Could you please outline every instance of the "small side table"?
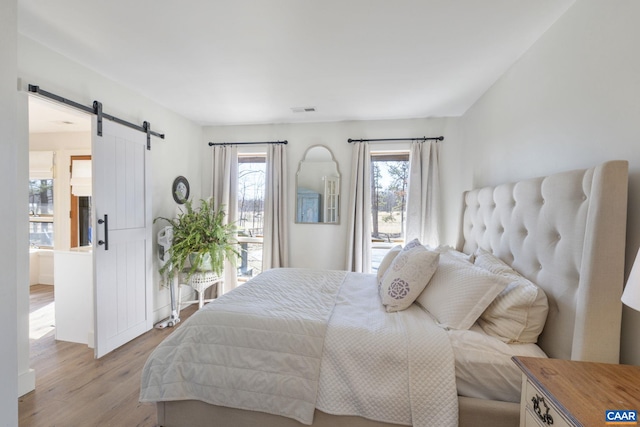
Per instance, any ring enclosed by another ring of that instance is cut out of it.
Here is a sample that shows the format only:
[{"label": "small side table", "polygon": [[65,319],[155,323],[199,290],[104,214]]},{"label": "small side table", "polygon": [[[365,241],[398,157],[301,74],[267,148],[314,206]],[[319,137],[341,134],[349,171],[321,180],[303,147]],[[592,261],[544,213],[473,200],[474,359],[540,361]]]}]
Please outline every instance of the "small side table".
[{"label": "small side table", "polygon": [[599,426],[606,425],[605,414],[606,410],[635,410],[640,412],[640,366],[625,365],[515,356],[512,359],[523,372],[520,424],[521,427],[562,426]]},{"label": "small side table", "polygon": [[[216,284],[216,288],[214,291],[217,298],[218,289],[218,285],[222,280],[215,272],[209,271],[200,271],[194,272],[183,284],[181,279],[187,277],[189,270],[185,269],[181,273],[178,281],[177,315],[179,316],[182,304],[198,303],[198,308],[201,309],[205,302],[213,301],[216,298],[208,299],[204,299],[204,294],[207,289]],[[182,289],[181,285],[185,285],[191,287],[198,295],[198,299],[196,300],[181,301],[181,297]]]}]

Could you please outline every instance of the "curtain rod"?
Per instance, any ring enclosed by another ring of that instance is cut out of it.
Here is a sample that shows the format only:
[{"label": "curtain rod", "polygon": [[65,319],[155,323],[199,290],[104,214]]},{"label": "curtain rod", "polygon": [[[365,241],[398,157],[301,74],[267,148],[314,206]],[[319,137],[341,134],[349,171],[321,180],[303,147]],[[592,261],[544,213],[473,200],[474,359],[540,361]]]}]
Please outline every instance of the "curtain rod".
[{"label": "curtain rod", "polygon": [[425,137],[409,138],[400,138],[378,139],[348,139],[348,143],[357,142],[370,142],[391,141],[419,141],[423,142],[429,140],[433,140],[444,141],[444,136],[434,137],[429,137],[423,136]]},{"label": "curtain rod", "polygon": [[93,107],[88,107],[71,100],[64,98],[60,96],[41,89],[36,85],[28,84],[28,91],[64,104],[88,113],[98,115],[98,128],[97,130],[98,136],[102,136],[102,119],[104,118],[147,134],[147,148],[150,149],[150,136],[153,135],[158,137],[164,139],[165,135],[150,130],[150,122],[144,121],[142,126],[137,125],[118,118],[114,116],[107,114],[102,111],[102,103],[94,100]]},{"label": "curtain rod", "polygon": [[211,146],[217,146],[238,145],[252,145],[273,144],[288,144],[288,140],[285,140],[281,141],[266,141],[258,142],[260,141],[252,142],[223,142],[219,143],[209,142],[208,145]]}]

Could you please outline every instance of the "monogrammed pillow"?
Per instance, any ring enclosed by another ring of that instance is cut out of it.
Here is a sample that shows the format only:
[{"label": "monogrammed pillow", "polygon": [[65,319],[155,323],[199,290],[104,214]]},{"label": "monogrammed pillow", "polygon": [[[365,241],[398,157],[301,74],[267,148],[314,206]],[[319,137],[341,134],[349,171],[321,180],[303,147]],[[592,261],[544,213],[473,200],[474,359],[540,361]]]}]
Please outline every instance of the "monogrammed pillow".
[{"label": "monogrammed pillow", "polygon": [[377,275],[378,283],[380,284],[384,275],[396,257],[402,250],[402,246],[398,245],[389,250],[382,260],[378,268]]},{"label": "monogrammed pillow", "polygon": [[407,250],[403,250],[396,256],[391,265],[387,270],[380,284],[380,294],[382,302],[387,312],[393,312],[403,310],[410,306],[425,288],[438,266],[438,262],[440,254],[437,252],[427,250],[423,245],[419,245]]}]

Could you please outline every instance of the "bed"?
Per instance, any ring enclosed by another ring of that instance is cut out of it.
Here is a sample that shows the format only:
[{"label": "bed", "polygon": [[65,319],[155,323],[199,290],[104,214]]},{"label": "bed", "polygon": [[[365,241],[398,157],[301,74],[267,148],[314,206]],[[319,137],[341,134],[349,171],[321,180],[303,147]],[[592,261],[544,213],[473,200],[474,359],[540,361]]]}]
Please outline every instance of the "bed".
[{"label": "bed", "polygon": [[[610,161],[592,168],[559,173],[549,176],[465,192],[457,252],[465,254],[484,254],[495,257],[544,290],[548,306],[544,328],[537,340],[537,347],[549,357],[615,363],[619,361],[621,310],[620,298],[623,286],[628,167],[627,161]],[[340,308],[349,292],[359,295],[377,281],[373,275],[327,271],[327,278],[314,271],[296,271],[297,277],[305,276],[312,294],[298,294],[304,286],[277,286],[283,279],[278,272],[266,278],[275,286],[253,286],[257,293],[251,294],[251,286],[232,292],[194,315],[171,335],[167,341],[183,330],[187,340],[198,345],[203,338],[197,331],[207,329],[209,324],[240,324],[248,332],[265,323],[262,312],[252,314],[255,324],[238,316],[255,302],[270,301],[260,310],[271,312],[280,310],[270,305],[273,292],[279,288],[292,307],[279,327],[291,336],[300,337],[302,329],[311,335],[311,340],[288,344],[277,334],[265,339],[232,334],[239,349],[248,342],[261,341],[264,348],[290,346],[292,354],[282,365],[302,365],[318,374],[294,383],[288,380],[278,387],[295,391],[295,397],[306,401],[306,413],[311,412],[311,420],[305,415],[296,416],[299,406],[274,400],[273,407],[286,409],[275,411],[254,396],[241,396],[231,393],[209,401],[173,397],[171,386],[163,388],[156,383],[161,376],[174,385],[185,375],[203,379],[207,373],[193,373],[193,366],[183,367],[183,361],[207,352],[183,349],[177,339],[161,344],[150,357],[143,373],[141,401],[156,402],[159,425],[166,426],[299,426],[309,424],[316,426],[371,426],[430,425],[428,419],[437,412],[448,422],[466,426],[516,426],[519,422],[519,403],[493,398],[473,397],[473,392],[462,392],[459,378],[452,392],[449,382],[442,381],[437,395],[417,382],[414,375],[423,366],[421,338],[412,325],[425,323],[425,311],[414,303],[399,316],[386,316],[406,329],[407,357],[410,369],[406,394],[391,409],[402,406],[402,399],[410,400],[410,410],[427,402],[432,406],[407,418],[355,415],[345,412],[325,410],[332,397],[323,388],[329,364],[326,360],[332,340],[355,341],[358,334],[337,339],[339,327],[326,327],[327,324],[348,324],[359,311],[366,317],[366,310],[375,311],[371,297],[357,297],[364,301],[359,309]],[[445,339],[453,344],[463,342],[479,328],[477,322],[466,330],[446,333]],[[233,407],[236,400],[266,405],[264,409]],[[436,371],[451,371],[453,364],[445,361]],[[367,324],[376,324],[385,315],[372,315]],[[304,326],[290,320],[296,316],[306,317]],[[160,374],[153,375],[153,364],[165,366]],[[206,365],[216,365],[222,361],[207,359]],[[346,277],[354,283],[347,292]],[[236,353],[233,358],[244,357],[244,353]],[[305,354],[292,355],[302,348]],[[423,329],[443,329],[431,325]]]}]

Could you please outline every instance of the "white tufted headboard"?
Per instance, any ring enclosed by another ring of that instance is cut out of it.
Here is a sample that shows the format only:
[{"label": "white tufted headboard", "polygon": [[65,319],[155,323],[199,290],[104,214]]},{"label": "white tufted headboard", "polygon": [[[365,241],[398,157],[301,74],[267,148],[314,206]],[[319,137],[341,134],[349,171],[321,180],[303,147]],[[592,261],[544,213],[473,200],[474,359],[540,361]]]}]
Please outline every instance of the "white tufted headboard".
[{"label": "white tufted headboard", "polygon": [[519,182],[465,192],[460,239],[457,249],[471,254],[479,247],[492,252],[526,277],[543,288],[548,296],[550,308],[545,328],[538,343],[549,357],[615,363],[619,363],[621,312],[622,308],[620,299],[623,287],[627,203],[628,161],[610,161],[590,169],[571,171]]}]

